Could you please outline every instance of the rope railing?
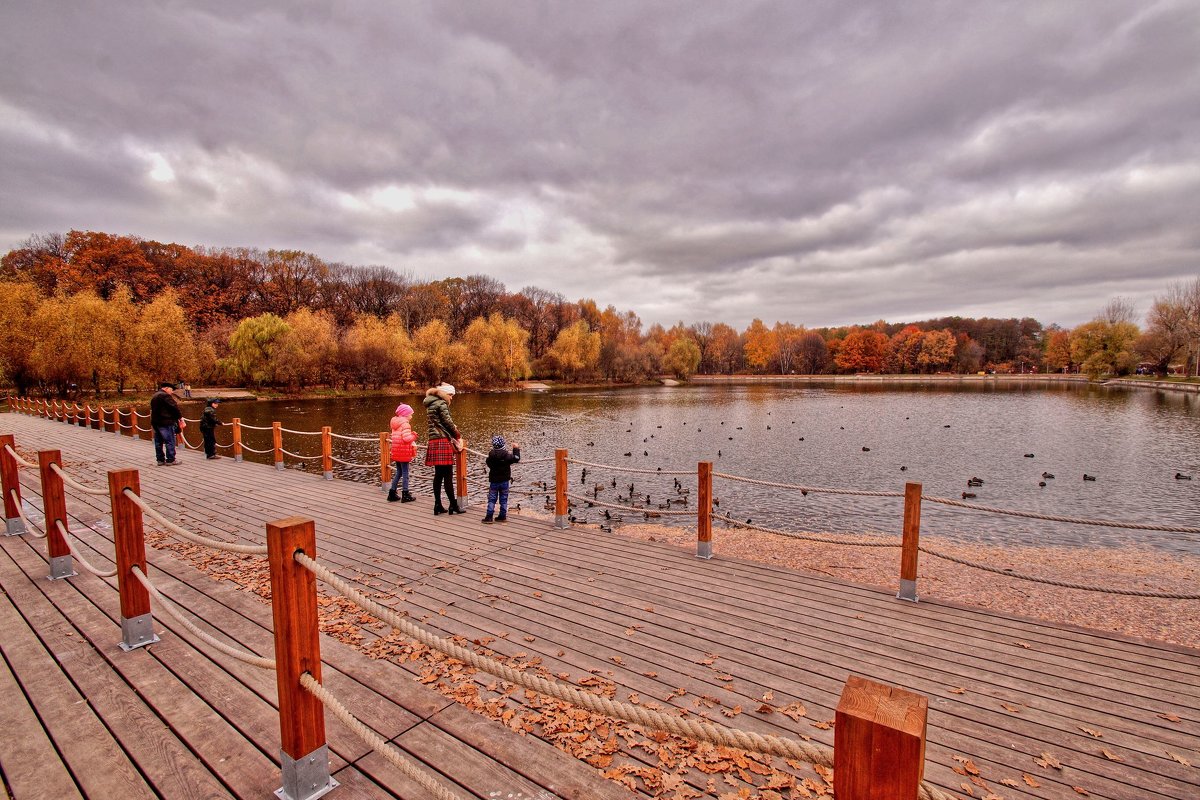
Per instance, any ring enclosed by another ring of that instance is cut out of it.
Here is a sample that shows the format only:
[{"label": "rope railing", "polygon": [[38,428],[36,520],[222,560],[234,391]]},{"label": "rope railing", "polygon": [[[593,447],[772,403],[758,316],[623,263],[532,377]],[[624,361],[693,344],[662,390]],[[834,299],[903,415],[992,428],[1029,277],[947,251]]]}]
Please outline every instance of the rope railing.
[{"label": "rope railing", "polygon": [[697,474],[696,470],[689,470],[677,471],[657,469],[651,470],[596,463],[567,458],[567,463],[575,465],[636,474],[660,475],[673,476],[694,476]]},{"label": "rope railing", "polygon": [[157,602],[163,610],[185,628],[204,642],[220,652],[250,665],[267,670],[276,670],[276,661],[231,646],[211,636],[186,618],[180,609],[159,590],[142,571],[139,566],[135,565],[130,570],[136,579]]},{"label": "rope railing", "polygon": [[398,749],[356,717],[328,690],[315,679],[311,674],[306,672],[300,678],[301,686],[319,700],[331,712],[378,754],[395,766],[407,777],[417,783],[428,792],[430,797],[440,800],[461,800],[461,796],[449,790],[440,782],[418,767],[413,760],[402,754]]},{"label": "rope railing", "polygon": [[331,437],[343,440],[374,443],[377,443],[377,439],[373,438],[351,436],[334,433],[331,432]]},{"label": "rope railing", "polygon": [[45,538],[47,534],[44,529],[38,534],[38,527],[29,519],[24,510],[17,493],[16,489],[10,489],[9,493],[19,517],[24,523],[27,531],[35,538]]},{"label": "rope railing", "polygon": [[318,460],[324,457],[320,455],[310,456],[306,456],[295,453],[283,448],[281,448],[280,452],[297,459],[304,460]]},{"label": "rope railing", "polygon": [[769,534],[773,534],[795,539],[825,543],[864,547],[885,548],[901,548],[901,542],[878,539],[858,539],[775,529],[732,518],[725,514],[714,514],[712,519],[722,521],[732,526]]},{"label": "rope railing", "polygon": [[379,469],[379,464],[362,464],[345,461],[331,455],[331,460],[334,462],[350,468],[367,469]]},{"label": "rope railing", "polygon": [[[314,432],[310,431],[299,431],[280,427],[282,432],[298,435],[315,436],[320,436],[323,434],[319,431]],[[243,425],[245,427],[249,427],[244,425]]]},{"label": "rope railing", "polygon": [[118,571],[116,567],[109,570],[101,570],[90,563],[86,558],[77,548],[67,529],[63,524],[61,520],[55,520],[55,526],[65,542],[70,553],[79,564],[88,572],[100,578],[107,578],[115,576]]},{"label": "rope railing", "polygon": [[809,486],[754,479],[713,471],[713,477],[754,485],[776,488],[798,490],[803,494],[814,493],[876,497],[904,497],[903,492],[842,489]]},{"label": "rope railing", "polygon": [[38,465],[28,461],[21,457],[13,447],[9,445],[5,445],[5,450],[14,460],[19,466],[29,468],[36,468]]},{"label": "rope railing", "polygon": [[59,465],[55,463],[50,463],[50,469],[60,477],[65,484],[85,494],[101,496],[106,496],[110,493],[107,488],[101,488],[89,487],[75,480],[65,473]]},{"label": "rope railing", "polygon": [[262,450],[253,448],[247,445],[243,442],[241,446],[243,450],[258,454],[265,454],[272,453],[275,451],[272,449],[262,449]]},{"label": "rope railing", "polygon": [[1200,533],[1200,527],[1170,526],[1109,520],[1103,520],[1044,514],[1036,512],[1028,512],[967,503],[952,499],[923,495],[922,500],[951,507],[1017,517],[1090,526],[1109,527],[1134,530],[1186,533]]},{"label": "rope railing", "polygon": [[269,431],[274,429],[271,427],[264,427],[251,425],[247,423],[242,422],[240,424],[242,428],[256,430]]},{"label": "rope railing", "polygon": [[187,530],[167,518],[147,503],[131,489],[127,489],[122,493],[141,509],[143,513],[152,518],[169,531],[193,543],[223,551],[251,555],[267,555],[267,549],[266,545],[251,545],[234,543],[208,538]]}]

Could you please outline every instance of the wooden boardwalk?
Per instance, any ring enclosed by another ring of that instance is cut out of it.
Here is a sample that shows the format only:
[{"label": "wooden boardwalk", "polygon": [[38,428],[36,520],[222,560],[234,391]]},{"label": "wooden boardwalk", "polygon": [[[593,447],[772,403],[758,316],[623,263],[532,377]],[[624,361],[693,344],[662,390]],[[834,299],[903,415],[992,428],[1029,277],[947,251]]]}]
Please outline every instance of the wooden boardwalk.
[{"label": "wooden boardwalk", "polygon": [[[697,713],[696,698],[707,696],[746,711],[723,723],[832,744],[833,731],[813,725],[832,719],[843,682],[851,673],[926,694],[930,705],[926,779],[962,797],[965,781],[975,796],[1050,798],[1094,797],[1200,799],[1200,651],[935,602],[905,603],[878,589],[720,557],[703,562],[677,549],[587,529],[558,531],[544,520],[515,517],[506,525],[481,526],[478,506],[462,517],[432,517],[427,494],[414,504],[385,504],[378,488],[225,459],[209,462],[187,452],[178,468],[154,469],[150,443],[8,413],[0,421],[24,452],[59,448],[68,475],[97,486],[108,469],[141,467],[145,500],[192,530],[221,532],[260,542],[266,521],[296,514],[316,519],[319,557],[349,580],[359,580],[440,634],[495,638],[492,649],[510,656],[523,652],[576,681],[594,674],[617,683],[619,700],[633,693]],[[0,740],[0,765],[15,796],[111,796],[112,783],[85,784],[84,779],[140,786],[147,796],[261,796],[278,785],[272,676],[206,653],[158,614],[164,642],[128,656],[116,649],[116,594],[92,576],[46,582],[43,544],[16,537],[3,541],[4,718],[25,733]],[[518,796],[623,797],[622,790],[527,736],[520,738],[418,686],[396,665],[362,659],[354,649],[323,638],[330,683],[371,725],[482,798],[488,777],[521,786]],[[151,554],[152,578],[212,625],[261,652],[270,650],[269,608],[248,593],[215,581],[164,550]],[[355,788],[342,797],[410,796],[397,776],[330,717],[327,723],[338,779]],[[73,531],[98,555],[111,552],[103,499],[67,491]],[[65,795],[18,789],[50,785],[45,758],[59,764]],[[806,717],[754,713],[767,696],[774,707],[800,701]],[[28,502],[39,510],[36,475],[22,473]],[[687,775],[688,783],[704,791],[705,775]]]}]

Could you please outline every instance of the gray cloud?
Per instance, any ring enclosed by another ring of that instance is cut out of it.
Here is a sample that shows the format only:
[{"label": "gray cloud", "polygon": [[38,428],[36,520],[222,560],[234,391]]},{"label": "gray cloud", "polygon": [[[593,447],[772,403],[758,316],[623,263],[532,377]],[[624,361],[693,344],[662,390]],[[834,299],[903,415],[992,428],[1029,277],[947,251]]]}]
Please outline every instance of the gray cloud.
[{"label": "gray cloud", "polygon": [[1072,325],[1091,317],[1115,293],[1130,296],[1144,311],[1170,281],[1200,275],[1200,6],[1188,1],[1066,2],[1025,7],[947,2],[697,2],[572,4],[495,3],[74,3],[65,8],[22,0],[0,8],[6,39],[6,69],[0,73],[0,248],[14,247],[30,234],[87,227],[189,244],[303,248],[331,261],[384,264],[428,278],[484,271],[515,289],[532,284],[636,311],[648,322],[720,320],[742,327],[755,317],[816,325],[963,315],[1026,316]]}]

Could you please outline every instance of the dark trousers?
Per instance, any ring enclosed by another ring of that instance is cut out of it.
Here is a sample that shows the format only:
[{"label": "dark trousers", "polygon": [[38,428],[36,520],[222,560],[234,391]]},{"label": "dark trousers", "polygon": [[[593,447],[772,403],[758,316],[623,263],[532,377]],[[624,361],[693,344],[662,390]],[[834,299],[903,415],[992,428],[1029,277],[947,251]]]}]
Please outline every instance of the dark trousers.
[{"label": "dark trousers", "polygon": [[201,428],[204,450],[206,457],[212,457],[216,455],[216,448],[215,429]]},{"label": "dark trousers", "polygon": [[490,482],[489,488],[486,513],[486,517],[491,518],[498,501],[499,509],[499,516],[506,519],[510,487],[510,481],[503,482]]},{"label": "dark trousers", "polygon": [[444,485],[449,505],[453,507],[456,505],[456,500],[453,473],[453,465],[437,465],[434,467],[433,490],[435,501],[435,507],[441,506],[441,494],[443,485]]},{"label": "dark trousers", "polygon": [[175,426],[155,427],[153,437],[156,459],[159,463],[174,462],[176,457]]}]

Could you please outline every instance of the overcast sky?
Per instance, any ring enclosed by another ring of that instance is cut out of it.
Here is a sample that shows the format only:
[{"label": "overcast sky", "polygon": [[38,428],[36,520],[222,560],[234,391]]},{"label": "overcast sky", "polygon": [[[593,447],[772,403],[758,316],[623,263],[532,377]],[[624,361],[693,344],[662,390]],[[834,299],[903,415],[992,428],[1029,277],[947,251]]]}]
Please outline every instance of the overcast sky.
[{"label": "overcast sky", "polygon": [[1091,318],[1115,295],[1129,297],[1142,314],[1171,282],[1200,277],[1200,1],[1046,2],[726,2],[248,2],[54,2],[7,0],[0,7],[0,253],[37,233],[90,229],[192,245],[303,249],[330,261],[385,265],[424,280],[483,272],[516,291],[529,284],[637,312],[646,323],[724,321],[742,329],[753,318],[817,326],[962,316],[1031,316],[1070,327]]}]

